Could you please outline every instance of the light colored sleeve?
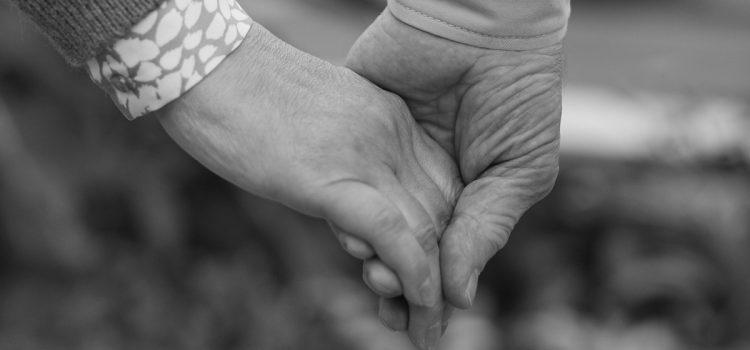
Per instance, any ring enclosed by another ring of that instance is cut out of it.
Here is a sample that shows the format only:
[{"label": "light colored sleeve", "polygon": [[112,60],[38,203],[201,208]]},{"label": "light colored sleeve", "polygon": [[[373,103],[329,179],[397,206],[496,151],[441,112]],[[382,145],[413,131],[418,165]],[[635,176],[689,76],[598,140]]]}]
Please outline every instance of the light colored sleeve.
[{"label": "light colored sleeve", "polygon": [[559,43],[565,35],[570,11],[570,0],[388,0],[388,8],[394,16],[405,23],[430,33],[455,41],[475,46],[493,49],[516,50],[536,49]]},{"label": "light colored sleeve", "polygon": [[125,116],[131,120],[155,111],[178,98],[201,81],[223,62],[226,57],[239,47],[253,23],[250,18],[235,0],[167,0],[129,30],[128,34],[119,39],[87,62],[86,67],[91,79],[106,92]]}]

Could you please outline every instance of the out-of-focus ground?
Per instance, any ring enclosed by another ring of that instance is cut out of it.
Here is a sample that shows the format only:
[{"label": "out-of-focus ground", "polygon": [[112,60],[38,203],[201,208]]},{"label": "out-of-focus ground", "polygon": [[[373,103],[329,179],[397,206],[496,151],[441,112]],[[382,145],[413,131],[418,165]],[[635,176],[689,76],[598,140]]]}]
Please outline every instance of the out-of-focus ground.
[{"label": "out-of-focus ground", "polygon": [[[343,254],[324,224],[242,192],[209,173],[180,151],[150,118],[128,123],[82,73],[69,68],[17,12],[0,2],[0,349],[411,349],[404,336],[384,330],[375,317],[375,301],[359,281],[359,263]],[[483,273],[477,304],[472,311],[456,314],[441,349],[750,349],[750,104],[750,3],[744,0],[575,1],[566,47],[567,65],[564,105],[562,170],[556,190],[523,219],[510,242]],[[299,48],[340,65],[351,43],[383,7],[377,0],[245,0],[244,5],[257,21]]]}]

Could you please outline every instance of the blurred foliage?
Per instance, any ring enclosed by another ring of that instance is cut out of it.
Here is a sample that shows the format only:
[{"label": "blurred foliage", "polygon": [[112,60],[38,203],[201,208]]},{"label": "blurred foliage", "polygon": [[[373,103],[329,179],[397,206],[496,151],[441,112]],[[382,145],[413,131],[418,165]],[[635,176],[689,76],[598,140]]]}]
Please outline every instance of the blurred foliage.
[{"label": "blurred foliage", "polygon": [[[69,68],[17,12],[0,3],[0,235],[0,349],[410,349],[404,337],[384,330],[376,318],[375,301],[359,282],[358,263],[341,252],[324,223],[297,214],[273,203],[245,194],[208,172],[176,147],[152,117],[128,123],[80,71]],[[747,163],[716,160],[675,164],[568,157],[564,163],[556,191],[522,220],[508,247],[486,267],[475,309],[457,314],[443,344],[444,349],[749,349],[750,315],[750,179]]]}]

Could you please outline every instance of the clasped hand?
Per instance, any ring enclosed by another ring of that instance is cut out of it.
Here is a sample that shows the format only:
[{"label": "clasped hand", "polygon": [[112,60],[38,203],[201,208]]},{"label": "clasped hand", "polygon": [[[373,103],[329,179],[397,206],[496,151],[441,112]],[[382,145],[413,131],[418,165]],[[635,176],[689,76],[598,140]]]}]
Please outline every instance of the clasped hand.
[{"label": "clasped hand", "polygon": [[444,330],[452,307],[467,308],[472,304],[479,275],[488,260],[504,246],[514,225],[526,210],[551,190],[557,174],[561,94],[561,49],[560,45],[532,51],[506,51],[477,48],[437,37],[404,24],[385,12],[367,29],[350,52],[346,68],[332,66],[286,45],[256,24],[241,47],[199,85],[158,113],[167,132],[187,151],[213,171],[246,190],[280,202],[302,212],[328,220],[345,250],[364,261],[364,280],[380,298],[380,318],[395,330],[408,330],[411,340],[422,349],[432,349]]}]

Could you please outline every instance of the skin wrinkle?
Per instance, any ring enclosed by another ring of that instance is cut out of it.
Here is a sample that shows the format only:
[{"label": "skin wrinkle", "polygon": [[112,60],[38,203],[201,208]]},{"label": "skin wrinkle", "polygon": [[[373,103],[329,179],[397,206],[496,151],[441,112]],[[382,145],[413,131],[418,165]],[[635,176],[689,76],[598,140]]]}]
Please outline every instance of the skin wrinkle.
[{"label": "skin wrinkle", "polygon": [[[520,217],[504,212],[498,213],[492,210],[492,205],[484,205],[482,206],[473,206],[474,209],[479,208],[480,211],[473,217],[478,223],[484,222],[484,225],[478,225],[480,228],[484,226],[495,227],[501,228],[495,231],[501,234],[509,235],[513,227]],[[484,197],[492,199],[491,203],[496,205],[500,203],[504,205],[515,205],[522,206],[517,199],[513,200],[514,203],[509,203],[503,198],[517,198],[508,195],[511,194],[507,189],[519,191],[516,187],[511,186],[512,180],[505,183],[503,187],[499,187],[493,182],[491,178],[487,178],[486,181],[477,183],[477,187],[481,187],[481,191],[476,191],[475,194],[482,192],[491,194]],[[503,241],[501,246],[493,251],[498,251],[505,243]],[[488,239],[498,235],[489,235]],[[487,221],[488,218],[495,219],[491,221]],[[484,228],[480,233],[487,231]],[[469,213],[469,211],[464,211],[464,213]],[[519,180],[516,181],[524,182]]]},{"label": "skin wrinkle", "polygon": [[427,118],[419,123],[422,128],[437,142],[440,147],[445,149],[449,154],[452,158],[455,154],[455,150],[450,147],[447,149],[442,145],[445,143],[450,145],[453,141],[453,133],[451,128],[442,125],[437,121],[446,118],[438,118],[430,117],[432,118]]},{"label": "skin wrinkle", "polygon": [[[533,130],[539,136],[533,137],[522,138],[515,143],[515,145],[532,145],[529,150],[517,155],[512,152],[513,145],[509,146],[506,157],[495,161],[494,163],[504,164],[508,167],[512,167],[514,163],[523,161],[524,162],[529,161],[526,167],[533,167],[539,162],[543,162],[546,158],[537,156],[544,156],[549,154],[550,149],[544,147],[552,144],[553,148],[550,150],[557,150],[559,147],[559,122],[555,121],[558,119],[551,119],[551,125],[546,125],[543,123],[534,124],[529,129]],[[535,106],[529,106],[527,108],[534,110]],[[559,113],[557,110],[551,113]]]},{"label": "skin wrinkle", "polygon": [[[503,91],[512,87],[512,95],[503,98],[503,102],[497,108],[507,109],[512,111],[535,97],[545,92],[549,86],[553,86],[559,82],[559,78],[555,75],[552,75],[552,81],[546,86],[536,86],[535,82],[547,80],[544,77],[532,76],[525,72],[519,75],[519,79],[515,79],[513,83],[507,84],[503,77],[518,69],[514,69],[505,74],[501,74],[496,84],[490,87],[478,84],[473,85],[474,90],[483,91]],[[480,106],[476,108],[476,114],[484,114],[482,115],[492,114],[491,112],[483,113],[479,112],[488,104],[495,101],[492,97],[488,97]],[[515,98],[526,91],[538,88],[539,93],[532,94],[525,98],[521,99]],[[508,101],[517,101],[517,103],[511,103]],[[540,74],[548,75],[540,72]],[[559,101],[559,98],[554,99]],[[510,113],[505,113],[506,116]],[[508,86],[504,88],[505,84]],[[468,98],[466,95],[464,98]]]},{"label": "skin wrinkle", "polygon": [[[499,76],[496,87],[488,88],[483,85],[476,82],[467,82],[468,87],[459,101],[469,100],[473,102],[471,96],[473,91],[478,89],[488,91],[504,90],[502,87],[508,79],[505,76],[517,69],[510,65],[502,65],[495,67],[488,65],[486,71],[477,73],[473,71],[474,67],[479,66],[481,59],[489,57],[489,54],[478,58],[472,66],[472,68],[467,70],[464,74],[472,73],[472,76],[480,82],[487,78],[486,74],[500,67],[505,68],[511,68],[507,73],[501,68],[499,73],[494,73]],[[462,150],[467,148],[461,147],[462,141],[461,137],[464,133],[464,127],[456,127],[456,133],[457,137],[456,144],[459,164],[464,164],[461,158]],[[459,115],[474,115],[478,114],[487,115],[492,115],[488,113],[472,113],[463,109],[463,104],[460,103],[457,110]],[[495,101],[491,98],[486,98],[482,104],[473,108],[479,111],[486,105]],[[476,122],[472,119],[464,122],[464,124],[468,124],[470,128]],[[462,118],[455,118],[455,122],[458,126],[462,126],[457,123],[461,123]],[[525,76],[521,75],[522,79]],[[464,176],[466,175],[462,172]],[[504,104],[499,105],[503,106]]]},{"label": "skin wrinkle", "polygon": [[[531,182],[539,185],[532,187],[540,189],[534,192],[540,192],[540,195],[531,196],[532,199],[539,200],[545,197],[551,190],[556,180],[559,169],[559,156],[555,153],[552,159],[547,159],[551,151],[547,148],[559,149],[559,139],[554,139],[535,149],[535,152],[541,153],[546,160],[539,160],[536,162],[528,162],[527,158],[534,159],[538,159],[535,154],[530,154],[526,156],[488,168],[478,178],[500,178],[506,181],[514,179],[527,179],[531,177],[538,178]],[[521,166],[514,166],[515,163],[524,164]],[[526,163],[532,163],[531,165]]]},{"label": "skin wrinkle", "polygon": [[[535,50],[537,52],[527,57],[520,57],[524,54],[530,53],[511,52],[512,57],[501,57],[498,55],[508,54],[508,51],[497,50],[493,50],[478,57],[470,68],[474,81],[468,83],[475,85],[485,79],[487,74],[497,69],[506,68],[510,70],[497,73],[502,79],[511,73],[515,73],[516,79],[512,78],[509,80],[516,80],[537,73],[559,73],[559,63],[552,65],[548,64],[549,60],[554,60],[559,62],[561,53],[561,47],[554,46],[547,49]],[[497,62],[500,59],[502,63]]]},{"label": "skin wrinkle", "polygon": [[[474,240],[481,239],[483,244],[470,244],[467,242],[461,245],[462,249],[461,256],[471,261],[473,266],[467,268],[471,270],[477,269],[480,270],[484,269],[487,259],[483,258],[492,256],[506,245],[510,235],[509,233],[516,220],[515,218],[506,216],[505,220],[495,218],[503,215],[481,213],[477,215],[463,210],[456,218],[455,222],[461,224],[466,232],[474,232],[470,236]],[[474,250],[478,246],[483,247],[482,251],[478,252]],[[464,266],[457,266],[453,269],[467,269]],[[487,227],[498,228],[502,228],[499,230],[488,230]],[[478,256],[481,257],[477,265],[477,259],[469,258]],[[489,221],[494,225],[487,225]],[[494,220],[488,221],[489,218]],[[470,224],[466,224],[467,220]],[[462,280],[461,284],[465,283]]]},{"label": "skin wrinkle", "polygon": [[[508,109],[512,110],[504,115],[510,121],[518,121],[517,124],[520,129],[509,130],[504,133],[499,133],[501,138],[509,135],[517,135],[513,131],[524,130],[530,121],[521,117],[525,115],[553,115],[558,112],[553,103],[545,103],[543,107],[528,104],[529,102],[543,97],[548,94],[544,91],[551,88],[556,82],[545,84],[525,83],[523,77],[528,76],[524,73],[519,81],[512,84],[519,89],[503,101],[520,100],[509,107],[504,102],[492,111],[480,115],[487,116],[497,115],[496,109]],[[504,179],[517,173],[509,174],[508,170],[512,163],[508,164],[509,159],[502,159],[502,164],[484,170],[479,177],[487,182],[474,183],[474,185],[484,184],[487,190],[501,192],[490,197],[503,198],[516,198],[515,202],[524,202],[528,204],[517,203],[519,207],[528,207],[537,199],[545,196],[551,189],[557,174],[557,163],[555,158],[550,161],[554,166],[544,165],[540,166],[538,171],[533,171],[528,164],[518,168],[521,173],[537,175],[530,182],[543,184],[538,191],[532,191],[528,193],[521,193],[508,197],[508,193],[504,193],[508,188],[513,189],[526,188],[522,186],[511,187],[509,182],[502,188],[497,188],[495,182],[498,177],[484,178],[492,173],[497,173],[500,169]],[[508,240],[510,231],[520,217],[520,212],[506,212],[496,213],[484,206],[478,206],[484,210],[476,215],[485,219],[485,225],[479,225],[478,217],[465,211],[456,216],[456,221],[468,219],[475,222],[475,226],[485,226],[478,230],[478,235],[483,237],[489,247],[485,252],[487,257],[491,256],[504,247]],[[545,137],[546,140],[535,146],[533,152],[517,158],[518,162],[522,164],[538,153],[543,152],[550,147],[559,148],[559,142],[552,133],[551,137]],[[512,145],[524,141],[535,140],[538,136],[540,130],[545,130],[552,125],[544,123],[536,126],[529,133],[521,133],[525,137],[519,141],[518,139],[503,143]],[[466,149],[473,147],[482,147],[476,145],[481,142],[488,142],[487,138],[477,137],[469,144]],[[517,97],[529,90],[540,91],[522,99]],[[529,112],[536,109],[544,110],[549,108],[553,109],[549,113],[539,112],[535,113]],[[475,252],[466,252],[465,249],[470,249],[477,245],[468,245],[464,247],[464,253],[477,253]],[[489,104],[491,99],[487,99],[484,105],[479,107],[478,110],[485,108],[484,106]],[[469,185],[467,191],[476,190],[476,186]],[[552,124],[560,124],[550,118],[545,118],[542,120],[550,120]],[[492,228],[494,233],[486,231],[487,227]],[[503,149],[512,149],[512,147],[499,147]],[[551,99],[559,102],[559,97]],[[485,136],[490,130],[485,128]],[[502,78],[498,85],[503,85]],[[484,269],[483,265],[475,268]],[[502,203],[501,199],[494,203]],[[481,259],[481,264],[487,259]],[[558,81],[558,77],[552,76]],[[488,91],[496,90],[496,87]],[[527,180],[515,180],[525,182]],[[502,126],[508,128],[507,124]],[[525,192],[518,190],[514,192]]]},{"label": "skin wrinkle", "polygon": [[[455,131],[452,136],[453,140],[453,150],[448,152],[455,156],[456,160],[460,164],[462,160],[460,149],[461,139],[460,135],[462,135],[463,128],[461,127],[460,118],[455,117],[453,120],[453,127]],[[468,91],[472,86],[465,84],[462,92],[459,88],[455,91],[457,96],[455,109],[459,114],[463,109],[463,103],[464,97]],[[460,81],[464,81],[466,75],[471,69],[467,69],[461,76]],[[455,86],[462,86],[460,83]],[[469,182],[464,182],[465,186]],[[459,165],[459,171],[461,170]]]},{"label": "skin wrinkle", "polygon": [[[519,202],[527,202],[532,203],[545,197],[551,190],[557,175],[557,167],[552,167],[539,171],[526,172],[520,177],[489,177],[486,179],[495,179],[502,178],[504,184],[513,184],[518,187],[525,184],[530,183],[535,184],[536,190],[530,191],[518,191],[512,194],[519,196],[523,196],[527,200]],[[520,205],[524,210],[529,208],[532,205]],[[531,179],[531,177],[537,177],[537,179]]]},{"label": "skin wrinkle", "polygon": [[[466,83],[466,76],[471,70],[472,65],[469,65],[458,77],[455,83],[448,84],[449,88],[445,92],[432,98],[432,104],[435,106],[432,115],[446,114],[446,111],[453,109],[461,112],[463,97],[470,88],[470,84]],[[461,154],[459,145],[461,133],[457,132],[460,118],[449,118],[442,117],[433,119],[438,120],[453,119],[452,128],[447,128],[449,137],[437,138],[440,145],[453,157],[460,162]],[[427,118],[419,119],[419,125],[425,122],[439,124]],[[452,91],[454,95],[450,103],[443,98],[451,93]],[[430,36],[434,36],[428,32],[419,31]],[[419,111],[413,111],[413,115],[418,115]],[[440,101],[443,101],[444,106],[440,106]],[[445,144],[441,143],[439,139],[443,139]],[[451,105],[456,105],[451,109]],[[464,181],[464,185],[468,184]]]},{"label": "skin wrinkle", "polygon": [[[532,123],[536,121],[524,117],[535,114],[529,111],[541,109],[539,105],[524,103],[507,113],[509,122],[503,126],[507,132],[502,133],[497,130],[489,136],[489,141],[494,138],[505,139],[506,141],[497,143],[502,150],[504,148],[503,157],[495,160],[495,162],[507,162],[520,157],[526,157],[540,146],[536,142],[550,125],[543,123]],[[529,97],[529,100],[535,100],[544,96],[547,91],[541,89],[539,94]],[[481,135],[487,135],[488,131],[484,131]],[[478,136],[475,140],[482,140]],[[515,137],[507,137],[510,135],[515,135]],[[531,152],[525,151],[531,148]],[[502,109],[504,107],[500,106],[498,108]],[[546,118],[542,121],[550,119]],[[554,139],[554,135],[550,138]],[[471,147],[471,144],[467,148]]]},{"label": "skin wrinkle", "polygon": [[545,197],[551,189],[556,179],[559,167],[551,166],[546,168],[538,170],[533,170],[525,169],[509,172],[513,175],[506,175],[509,173],[507,169],[499,169],[495,167],[488,170],[487,173],[495,173],[499,171],[504,174],[499,176],[488,175],[482,179],[497,181],[501,181],[504,183],[513,183],[517,185],[527,185],[531,184],[534,190],[525,191],[530,193],[529,198],[534,199],[540,199]]},{"label": "skin wrinkle", "polygon": [[[528,105],[528,101],[533,100],[540,96],[546,95],[548,91],[542,88],[537,95],[532,95],[518,102],[517,106],[510,106],[512,110],[506,113],[495,113],[491,111],[484,113],[478,112],[473,115],[480,115],[484,118],[494,118],[499,115],[504,115],[507,123],[499,123],[490,121],[490,127],[478,128],[483,131],[464,147],[464,153],[471,154],[487,154],[484,160],[480,159],[470,163],[461,162],[461,174],[467,176],[464,181],[471,181],[477,177],[471,177],[471,173],[481,171],[481,166],[471,165],[485,163],[489,164],[506,162],[528,154],[516,155],[519,151],[514,151],[519,144],[524,145],[519,147],[527,147],[530,141],[538,138],[538,130],[545,130],[543,125],[535,125],[530,129],[527,124],[532,121],[522,116],[536,114],[525,113],[527,110],[537,108],[533,105]],[[472,152],[471,149],[484,149],[480,144],[496,145],[497,148],[504,151],[496,156],[494,152]],[[505,110],[508,99],[506,99],[495,108]],[[472,127],[482,123],[476,120],[471,120]],[[512,98],[524,93],[524,90],[519,90]],[[492,141],[504,140],[500,143]],[[491,103],[486,102],[483,106]]]},{"label": "skin wrinkle", "polygon": [[[487,177],[494,178],[501,178],[505,179],[510,178],[527,176],[530,172],[545,172],[552,173],[556,172],[559,167],[557,164],[557,160],[556,158],[537,166],[529,166],[499,165],[499,164],[488,168],[478,177],[479,179]],[[516,161],[521,164],[526,160],[520,158]]]},{"label": "skin wrinkle", "polygon": [[[418,122],[438,144],[452,157],[457,157],[458,151],[455,129],[458,122],[458,118],[451,118],[444,116],[450,114],[454,104],[460,107],[461,101],[461,97],[468,86],[464,89],[459,87],[464,86],[463,77],[464,72],[457,82],[452,84],[451,87],[456,87],[455,92],[451,89],[434,97],[421,100],[413,99],[408,100],[412,105],[410,109],[413,115],[424,115]],[[440,121],[452,120],[452,124],[444,125]],[[444,98],[452,92],[455,95],[449,99]]]},{"label": "skin wrinkle", "polygon": [[[504,100],[506,101],[513,100],[513,98],[533,86],[535,82],[543,80],[540,76],[550,74],[545,72],[529,73],[522,71],[516,76],[512,76],[511,74],[520,70],[520,68],[516,67],[504,73],[498,74],[496,73],[489,76],[497,75],[499,79],[495,79],[496,83],[488,87],[480,84],[475,84],[472,86],[476,89],[484,88],[487,91],[495,91],[499,90],[503,91],[507,90],[511,90],[511,92]],[[512,79],[506,80],[503,78],[510,75]],[[529,99],[522,99],[519,104],[527,100]],[[481,110],[484,104],[477,108]],[[512,105],[507,108],[512,110],[513,106]],[[485,81],[490,77],[485,76]],[[552,78],[556,80],[555,76]]]}]

